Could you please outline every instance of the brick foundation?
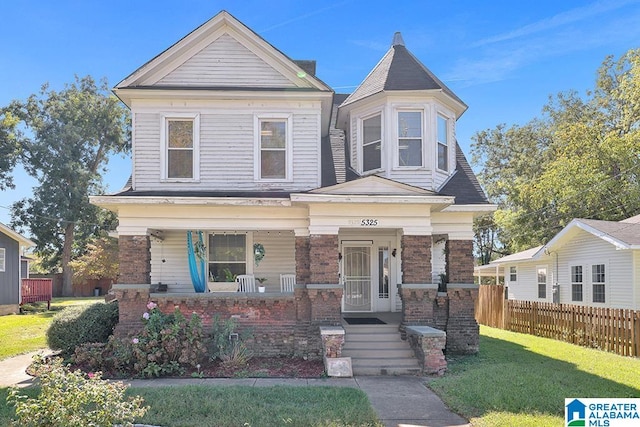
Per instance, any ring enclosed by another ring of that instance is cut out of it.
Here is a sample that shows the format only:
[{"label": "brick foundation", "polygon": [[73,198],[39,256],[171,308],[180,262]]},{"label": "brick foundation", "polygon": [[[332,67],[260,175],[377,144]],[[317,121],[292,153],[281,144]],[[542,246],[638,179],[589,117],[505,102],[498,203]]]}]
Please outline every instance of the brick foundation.
[{"label": "brick foundation", "polygon": [[309,283],[316,284],[332,284],[334,285],[339,283],[339,264],[338,235],[311,235],[309,238],[309,256],[310,272]]},{"label": "brick foundation", "polygon": [[474,283],[473,273],[474,269],[473,248],[473,242],[466,240],[448,240],[446,244],[447,262],[447,271],[449,283],[456,284],[469,284]]},{"label": "brick foundation", "polygon": [[401,239],[402,257],[402,283],[407,284],[427,284],[432,282],[432,276],[431,267],[432,261],[431,252],[432,240],[431,236],[419,236],[403,235]]},{"label": "brick foundation", "polygon": [[121,235],[119,238],[119,274],[118,283],[125,284],[150,284],[151,261],[150,248],[150,240],[148,236],[143,236]]}]

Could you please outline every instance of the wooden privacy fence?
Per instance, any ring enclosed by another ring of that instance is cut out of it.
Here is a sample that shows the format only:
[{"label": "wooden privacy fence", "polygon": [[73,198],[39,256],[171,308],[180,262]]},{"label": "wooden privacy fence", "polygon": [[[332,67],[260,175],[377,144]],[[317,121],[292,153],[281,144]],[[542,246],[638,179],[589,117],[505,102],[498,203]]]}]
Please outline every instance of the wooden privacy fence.
[{"label": "wooden privacy fence", "polygon": [[52,297],[53,288],[51,279],[22,279],[21,288],[21,294],[20,305],[27,303],[46,301],[48,309],[50,309],[50,304]]},{"label": "wooden privacy fence", "polygon": [[[542,302],[504,300],[504,290],[492,289],[482,290],[486,286],[482,286],[479,295],[476,318],[480,324],[563,341],[583,346],[595,348],[625,356],[640,357],[640,311],[622,309],[604,308]],[[494,304],[493,308],[500,305],[497,295],[500,291],[501,308],[496,308],[496,313],[488,313],[488,309],[480,304]],[[502,286],[491,286],[495,288],[505,288]]]}]

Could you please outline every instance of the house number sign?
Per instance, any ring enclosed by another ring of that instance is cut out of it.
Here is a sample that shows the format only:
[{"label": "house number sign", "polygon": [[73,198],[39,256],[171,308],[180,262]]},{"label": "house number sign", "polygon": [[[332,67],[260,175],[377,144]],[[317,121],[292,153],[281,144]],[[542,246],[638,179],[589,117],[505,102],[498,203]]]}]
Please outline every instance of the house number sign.
[{"label": "house number sign", "polygon": [[362,219],[352,219],[348,220],[350,226],[351,225],[356,225],[362,227],[375,227],[379,225],[379,222],[377,218],[364,218]]}]

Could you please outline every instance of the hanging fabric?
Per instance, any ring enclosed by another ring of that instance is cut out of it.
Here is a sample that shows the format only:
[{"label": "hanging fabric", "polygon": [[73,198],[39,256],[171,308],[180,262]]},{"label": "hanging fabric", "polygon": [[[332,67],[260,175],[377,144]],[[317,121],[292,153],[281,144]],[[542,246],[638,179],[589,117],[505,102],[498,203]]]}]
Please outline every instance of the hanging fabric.
[{"label": "hanging fabric", "polygon": [[187,231],[187,244],[189,267],[191,278],[196,293],[204,293],[206,288],[205,263],[205,254],[202,231],[198,231],[198,242],[194,245],[193,240],[192,231]]}]

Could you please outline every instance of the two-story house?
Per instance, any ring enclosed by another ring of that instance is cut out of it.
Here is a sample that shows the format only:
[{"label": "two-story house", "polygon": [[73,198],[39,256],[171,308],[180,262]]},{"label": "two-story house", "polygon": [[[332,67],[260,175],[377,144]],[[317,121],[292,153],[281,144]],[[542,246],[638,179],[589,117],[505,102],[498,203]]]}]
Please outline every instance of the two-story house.
[{"label": "two-story house", "polygon": [[[477,328],[472,311],[476,290],[473,285],[472,224],[474,217],[492,209],[456,141],[456,121],[468,107],[407,50],[400,34],[396,34],[391,48],[352,94],[340,96],[315,75],[315,62],[292,60],[224,10],[118,83],[113,92],[132,110],[133,171],[126,189],[116,194],[92,197],[93,203],[118,213],[121,264],[118,290],[121,303],[121,324],[135,324],[143,295],[169,305],[197,306],[207,321],[216,311],[234,315],[271,337],[262,344],[273,353],[312,353],[317,350],[317,325],[340,323],[343,313],[399,313],[404,325],[421,324],[447,329],[449,350],[477,352]],[[264,285],[267,292],[236,292],[239,276],[248,276]],[[190,270],[199,272],[202,264],[208,292],[195,293]],[[295,275],[295,292],[281,286],[281,275]],[[136,289],[137,301],[127,300],[127,290]],[[437,288],[440,281],[448,282],[447,290]]]}]

